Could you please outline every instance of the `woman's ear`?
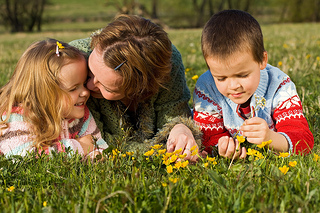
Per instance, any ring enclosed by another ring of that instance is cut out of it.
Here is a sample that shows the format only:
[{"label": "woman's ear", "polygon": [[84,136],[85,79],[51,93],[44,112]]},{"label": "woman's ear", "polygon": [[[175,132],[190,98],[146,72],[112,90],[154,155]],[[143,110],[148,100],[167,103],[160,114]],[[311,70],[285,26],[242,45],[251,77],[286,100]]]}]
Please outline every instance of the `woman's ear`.
[{"label": "woman's ear", "polygon": [[268,56],[267,51],[264,51],[263,56],[263,60],[260,65],[260,70],[262,70],[266,68],[268,60]]}]

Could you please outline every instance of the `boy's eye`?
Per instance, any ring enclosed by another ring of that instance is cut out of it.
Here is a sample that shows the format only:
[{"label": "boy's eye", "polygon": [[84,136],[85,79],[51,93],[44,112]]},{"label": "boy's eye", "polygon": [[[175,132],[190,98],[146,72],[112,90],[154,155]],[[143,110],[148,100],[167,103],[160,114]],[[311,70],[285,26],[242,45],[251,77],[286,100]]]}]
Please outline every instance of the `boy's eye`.
[{"label": "boy's eye", "polygon": [[238,77],[243,78],[249,77],[248,76],[248,74],[244,74],[246,75],[241,75]]},{"label": "boy's eye", "polygon": [[218,81],[224,81],[226,79],[224,78],[217,78]]}]

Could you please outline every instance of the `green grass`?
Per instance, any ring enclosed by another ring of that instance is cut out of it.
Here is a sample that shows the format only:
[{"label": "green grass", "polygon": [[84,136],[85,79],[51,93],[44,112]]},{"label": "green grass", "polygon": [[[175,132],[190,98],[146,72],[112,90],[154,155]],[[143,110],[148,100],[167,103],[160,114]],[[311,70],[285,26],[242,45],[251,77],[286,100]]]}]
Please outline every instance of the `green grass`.
[{"label": "green grass", "polygon": [[[230,160],[218,158],[216,166],[204,159],[195,165],[189,165],[185,168],[173,169],[173,173],[167,173],[166,167],[155,154],[147,160],[142,154],[136,155],[134,159],[128,156],[124,157],[125,151],[117,154],[112,152],[108,154],[111,159],[101,162],[91,163],[76,155],[69,157],[64,153],[57,154],[50,157],[43,155],[39,157],[32,155],[25,158],[15,157],[7,159],[0,155],[0,212],[7,212],[128,212],[289,212],[319,212],[320,206],[320,169],[320,159],[316,162],[313,154],[320,154],[319,146],[320,104],[319,92],[320,72],[320,24],[290,24],[286,25],[262,25],[265,41],[265,47],[269,54],[269,63],[275,66],[279,66],[283,71],[289,74],[296,86],[304,107],[304,111],[315,138],[315,147],[311,154],[306,156],[291,156],[287,158],[279,158],[272,154],[261,150],[266,158],[254,161],[250,157],[245,161],[235,161],[228,171]],[[59,25],[52,31],[47,28],[46,32],[29,34],[0,34],[0,85],[4,84],[9,78],[19,57],[31,42],[49,37],[60,39],[67,42],[72,40],[89,36],[92,26],[83,24],[82,30],[59,31]],[[201,53],[200,40],[201,30],[168,30],[169,35],[172,41],[181,52],[186,70],[186,76],[189,88],[192,92],[196,81],[191,79],[195,75],[201,75],[207,69]],[[287,165],[290,161],[296,161],[297,165],[291,168],[285,175],[278,168]],[[174,178],[178,178],[176,183],[171,182]],[[66,23],[63,29],[69,29]]]}]

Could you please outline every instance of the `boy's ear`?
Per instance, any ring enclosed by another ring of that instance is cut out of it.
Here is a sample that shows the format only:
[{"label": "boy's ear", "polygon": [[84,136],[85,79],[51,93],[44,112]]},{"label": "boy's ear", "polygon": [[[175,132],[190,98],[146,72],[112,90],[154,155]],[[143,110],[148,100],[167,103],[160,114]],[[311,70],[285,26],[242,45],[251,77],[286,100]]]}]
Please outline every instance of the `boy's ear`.
[{"label": "boy's ear", "polygon": [[263,56],[263,60],[261,64],[260,65],[260,70],[262,70],[266,68],[268,60],[268,56],[267,51],[264,51]]}]

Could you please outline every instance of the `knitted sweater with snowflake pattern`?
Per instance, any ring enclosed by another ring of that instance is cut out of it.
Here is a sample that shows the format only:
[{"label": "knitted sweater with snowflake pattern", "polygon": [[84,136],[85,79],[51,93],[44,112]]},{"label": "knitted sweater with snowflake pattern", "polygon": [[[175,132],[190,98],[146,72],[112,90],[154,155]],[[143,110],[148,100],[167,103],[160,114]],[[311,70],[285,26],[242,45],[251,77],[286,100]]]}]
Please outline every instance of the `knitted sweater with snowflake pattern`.
[{"label": "knitted sweater with snowflake pattern", "polygon": [[[260,80],[259,85],[253,96],[266,99],[266,106],[254,112],[254,116],[264,119],[267,123],[269,128],[285,136],[289,145],[289,152],[293,152],[297,154],[307,153],[313,148],[314,142],[314,138],[309,128],[308,123],[303,113],[303,109],[294,84],[286,74],[277,68],[268,64],[266,68],[260,71]],[[218,90],[210,71],[207,71],[198,79],[193,96],[194,100],[194,120],[200,127],[203,133],[203,143],[207,151],[211,151],[211,146],[216,146],[220,137],[225,136],[234,137],[246,118],[241,115],[240,106],[221,94]],[[251,98],[250,107],[252,112],[257,100],[255,98]]]},{"label": "knitted sweater with snowflake pattern", "polygon": [[[95,151],[101,151],[109,146],[107,144],[103,139],[102,140],[100,131],[97,127],[92,115],[87,107],[85,107],[85,114],[83,118],[79,119],[64,119],[62,122],[62,130],[59,137],[54,143],[51,147],[44,149],[45,153],[48,154],[53,151],[60,152],[64,152],[66,148],[70,148],[73,152],[77,152],[80,154],[84,154],[84,150],[76,138],[81,137],[88,135],[94,136],[97,140],[96,142],[97,146],[95,150],[89,154],[89,156],[93,155]],[[8,121],[8,128],[4,129],[0,137],[0,154],[7,156],[14,155],[18,155],[25,156],[29,152],[35,151],[33,143],[33,136],[30,131],[30,124],[24,121],[23,114],[23,109],[21,108],[15,107]],[[2,119],[5,119],[6,115],[2,115]]]}]

